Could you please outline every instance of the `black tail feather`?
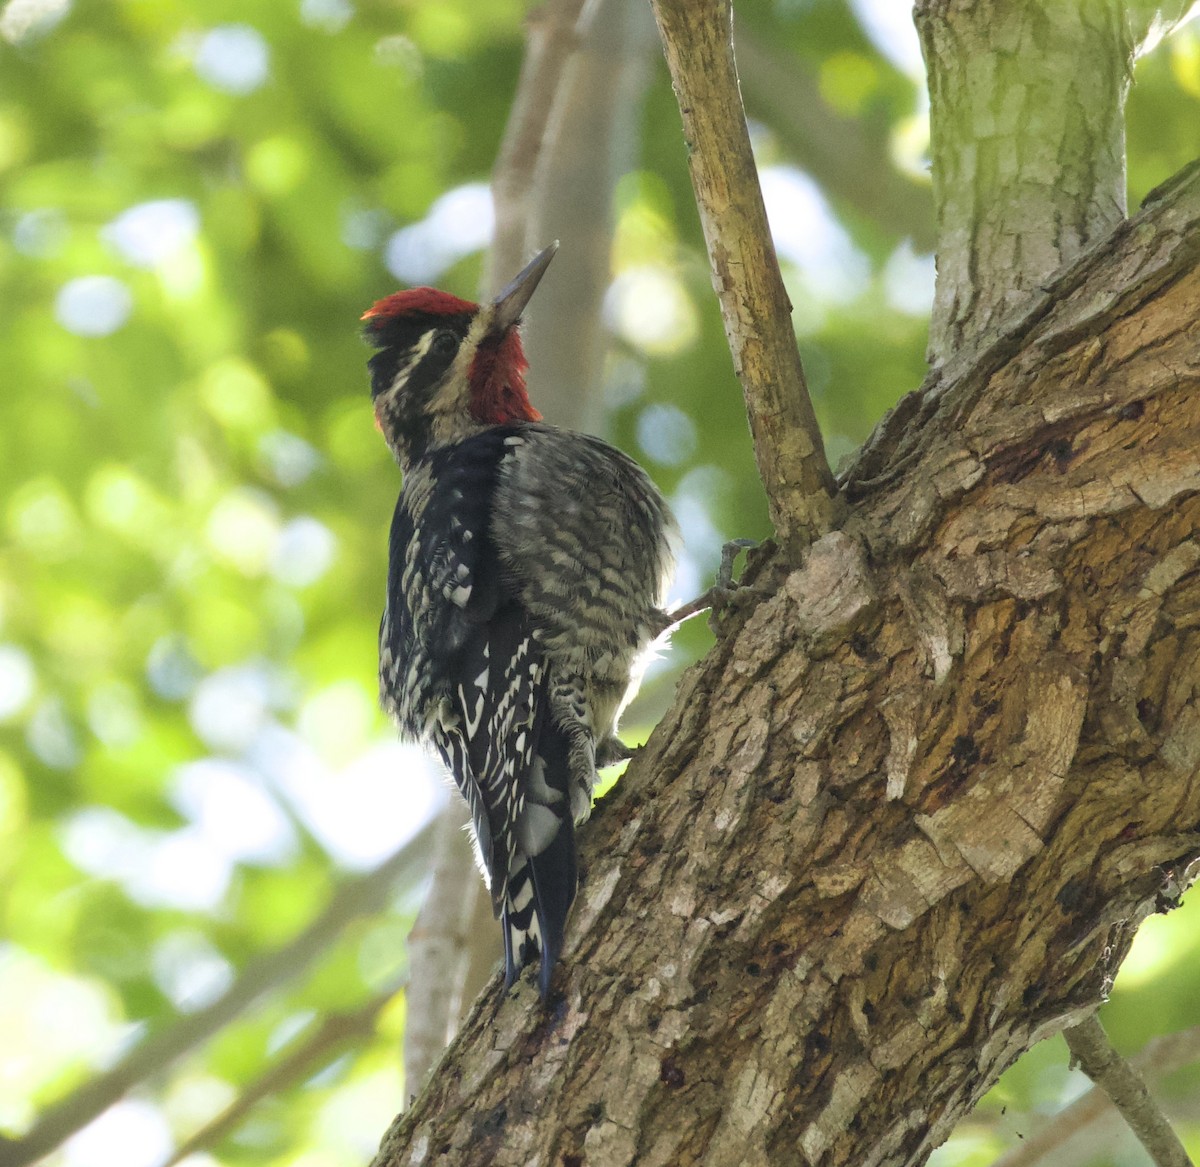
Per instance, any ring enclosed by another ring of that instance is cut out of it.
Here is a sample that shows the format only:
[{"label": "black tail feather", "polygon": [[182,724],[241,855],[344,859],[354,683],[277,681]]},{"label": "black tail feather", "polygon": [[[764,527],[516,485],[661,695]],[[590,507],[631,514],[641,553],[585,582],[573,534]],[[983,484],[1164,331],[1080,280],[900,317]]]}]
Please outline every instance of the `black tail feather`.
[{"label": "black tail feather", "polygon": [[576,854],[573,822],[568,814],[555,838],[547,849],[531,860],[522,861],[507,883],[502,919],[505,953],[505,985],[511,986],[523,965],[531,961],[540,949],[539,985],[543,998],[547,995],[552,974],[562,949],[567,918],[574,898],[577,884]]},{"label": "black tail feather", "polygon": [[551,975],[562,949],[567,917],[575,895],[577,883],[576,851],[573,820],[568,812],[555,840],[547,850],[532,860],[531,867],[541,946],[541,966],[539,980],[542,997],[547,996]]},{"label": "black tail feather", "polygon": [[512,984],[522,966],[541,950],[539,984],[543,998],[547,995],[553,970],[562,949],[567,918],[576,893],[577,883],[576,839],[568,792],[570,779],[567,740],[561,730],[546,723],[537,751],[544,764],[546,783],[561,794],[559,828],[548,846],[535,856],[518,856],[506,882],[503,915],[506,987]]}]

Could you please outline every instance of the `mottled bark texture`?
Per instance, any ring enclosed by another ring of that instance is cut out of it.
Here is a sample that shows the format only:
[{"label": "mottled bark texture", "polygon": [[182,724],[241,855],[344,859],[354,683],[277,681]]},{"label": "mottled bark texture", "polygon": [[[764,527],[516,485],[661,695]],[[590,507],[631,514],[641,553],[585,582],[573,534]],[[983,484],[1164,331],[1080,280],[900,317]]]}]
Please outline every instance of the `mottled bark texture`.
[{"label": "mottled bark texture", "polygon": [[[1010,0],[926,0],[915,10],[930,83],[932,177],[939,236],[939,280],[931,325],[929,357],[935,367],[950,354],[971,346],[997,321],[1022,304],[1031,289],[1109,231],[1125,217],[1124,99],[1131,75],[1135,47],[1122,4],[1114,0],[1088,0],[1065,4],[1014,3]],[[977,273],[1011,272],[1006,280],[981,279]]]},{"label": "mottled bark texture", "polygon": [[1071,3],[1017,3],[1012,0],[919,0],[914,10],[929,77],[933,192],[938,229],[938,285],[930,330],[929,359],[934,367],[978,342],[1047,278],[1109,232],[1125,215],[1124,103],[1137,53],[1185,18],[1191,0],[1077,0]]},{"label": "mottled bark texture", "polygon": [[434,1163],[559,1167],[919,1164],[1023,1050],[1087,1013],[1103,996],[1142,917],[1173,905],[1200,857],[1200,270],[1200,170],[1194,167],[1060,278],[951,385],[937,379],[890,418],[847,479],[848,517],[798,564],[769,549],[755,560],[711,656],[684,676],[676,705],[584,833],[584,880],[550,1003],[543,1007],[531,985],[485,995],[413,1109],[386,1135],[378,1165]]}]

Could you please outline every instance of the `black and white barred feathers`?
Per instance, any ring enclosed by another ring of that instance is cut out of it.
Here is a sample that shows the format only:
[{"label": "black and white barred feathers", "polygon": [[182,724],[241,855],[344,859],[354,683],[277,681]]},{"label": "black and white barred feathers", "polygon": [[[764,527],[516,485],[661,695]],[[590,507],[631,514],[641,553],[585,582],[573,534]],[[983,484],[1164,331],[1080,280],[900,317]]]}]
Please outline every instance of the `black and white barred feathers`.
[{"label": "black and white barred feathers", "polygon": [[671,623],[661,607],[672,567],[673,520],[659,492],[633,460],[597,438],[542,424],[524,389],[525,363],[517,328],[522,311],[553,255],[553,247],[540,254],[498,298],[482,307],[424,287],[381,299],[365,316],[365,335],[379,350],[370,362],[376,418],[405,475],[391,528],[387,598],[380,634],[380,696],[405,736],[429,744],[443,759],[469,806],[476,851],[503,929],[506,981],[511,984],[522,965],[541,951],[540,987],[546,994],[577,885],[575,828],[589,816],[597,762],[621,756],[614,732],[652,640]]}]

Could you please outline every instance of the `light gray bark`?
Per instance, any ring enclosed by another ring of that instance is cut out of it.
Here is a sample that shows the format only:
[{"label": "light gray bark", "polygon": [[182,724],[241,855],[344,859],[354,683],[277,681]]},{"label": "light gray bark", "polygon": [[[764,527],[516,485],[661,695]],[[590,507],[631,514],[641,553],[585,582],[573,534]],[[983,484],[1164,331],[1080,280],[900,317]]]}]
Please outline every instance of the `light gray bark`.
[{"label": "light gray bark", "polygon": [[[456,1031],[464,1012],[478,991],[478,986],[466,987],[472,945],[479,940],[492,956],[497,945],[487,943],[491,911],[465,833],[468,817],[465,805],[457,798],[438,815],[435,827],[430,889],[407,937],[409,980],[403,1050],[406,1096],[412,1097],[419,1091],[436,1061]],[[480,929],[480,899],[485,901]]]},{"label": "light gray bark", "polygon": [[929,77],[933,190],[938,234],[938,278],[930,332],[929,361],[935,368],[976,343],[1026,302],[1040,284],[1125,219],[1126,202],[1124,107],[1135,58],[1148,38],[1162,35],[1180,22],[1190,5],[1179,0],[1145,4],[1106,0],[1046,4],[997,0],[919,0],[914,10]]},{"label": "light gray bark", "polygon": [[934,199],[938,225],[938,277],[928,357],[935,367],[956,351],[971,348],[989,329],[1024,304],[1031,290],[1125,218],[1124,104],[1131,76],[1134,49],[1121,4],[1107,0],[1047,5],[995,0],[926,0],[915,9],[929,78]]}]

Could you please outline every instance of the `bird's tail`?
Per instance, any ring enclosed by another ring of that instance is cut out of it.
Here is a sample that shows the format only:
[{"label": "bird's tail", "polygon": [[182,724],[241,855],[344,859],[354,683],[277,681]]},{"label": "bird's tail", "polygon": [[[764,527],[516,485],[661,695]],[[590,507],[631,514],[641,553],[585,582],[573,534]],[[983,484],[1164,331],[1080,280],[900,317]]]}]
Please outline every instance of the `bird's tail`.
[{"label": "bird's tail", "polygon": [[545,725],[516,830],[516,849],[511,857],[500,909],[504,935],[506,987],[513,983],[521,967],[541,951],[539,984],[543,998],[548,994],[551,975],[562,948],[566,921],[577,887],[576,835],[568,796],[569,774],[566,735],[557,726]]}]

